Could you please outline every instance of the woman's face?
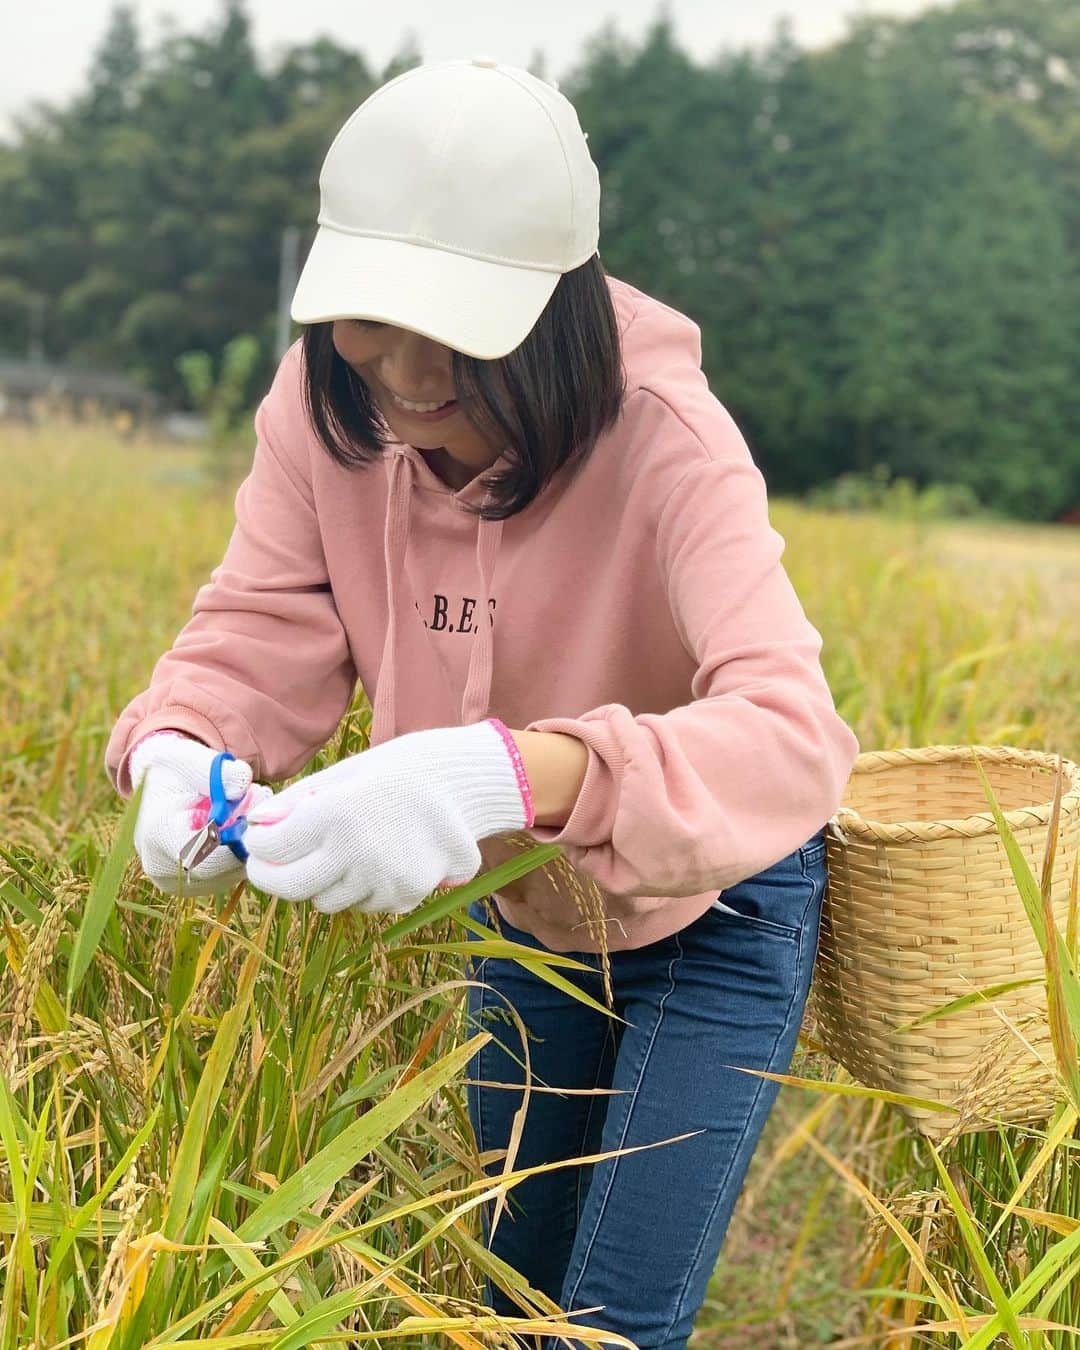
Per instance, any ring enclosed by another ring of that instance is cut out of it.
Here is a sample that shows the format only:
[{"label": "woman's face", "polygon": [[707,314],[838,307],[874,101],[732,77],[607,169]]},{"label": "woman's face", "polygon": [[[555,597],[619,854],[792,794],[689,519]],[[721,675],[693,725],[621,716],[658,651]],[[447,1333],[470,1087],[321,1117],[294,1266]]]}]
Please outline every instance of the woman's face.
[{"label": "woman's face", "polygon": [[428,453],[450,481],[464,483],[493,463],[502,451],[490,443],[467,417],[460,404],[444,417],[431,421],[415,415],[395,402],[391,394],[397,394],[412,402],[438,403],[455,397],[450,348],[416,332],[377,321],[358,319],[340,319],[333,322],[332,339],[337,352],[365,382],[395,439]]}]

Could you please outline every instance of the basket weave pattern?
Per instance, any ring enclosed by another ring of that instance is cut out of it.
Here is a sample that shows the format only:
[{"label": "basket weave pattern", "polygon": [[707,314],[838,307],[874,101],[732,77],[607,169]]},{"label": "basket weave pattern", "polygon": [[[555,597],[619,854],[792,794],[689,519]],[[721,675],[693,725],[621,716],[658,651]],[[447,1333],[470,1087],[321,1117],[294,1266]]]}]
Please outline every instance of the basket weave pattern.
[{"label": "basket weave pattern", "polygon": [[[820,944],[811,1000],[825,1050],[863,1084],[958,1106],[962,1115],[904,1106],[908,1119],[926,1135],[937,1139],[987,1127],[995,1119],[1017,1124],[1044,1120],[1054,1106],[1053,1055],[1046,1018],[1045,963],[1027,916],[975,764],[975,754],[1037,883],[1041,876],[1058,768],[1057,755],[1005,746],[937,745],[858,755],[841,806],[826,829],[828,886],[822,913]],[[1062,796],[1051,895],[1056,922],[1064,933],[1072,869],[1080,853],[1080,765],[1062,758]],[[893,1029],[972,991],[1024,977],[1038,981],[900,1034]]]}]

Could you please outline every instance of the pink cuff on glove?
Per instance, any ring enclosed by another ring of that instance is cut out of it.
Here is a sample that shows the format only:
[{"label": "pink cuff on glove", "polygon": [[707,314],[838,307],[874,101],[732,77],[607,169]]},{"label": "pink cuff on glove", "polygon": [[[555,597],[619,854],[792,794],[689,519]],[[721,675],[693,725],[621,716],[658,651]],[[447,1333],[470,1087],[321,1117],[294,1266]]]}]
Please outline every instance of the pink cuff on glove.
[{"label": "pink cuff on glove", "polygon": [[516,742],[506,725],[498,718],[492,717],[487,719],[499,732],[512,759],[527,818],[524,828],[531,828],[535,821],[535,810],[530,786],[521,754]]}]

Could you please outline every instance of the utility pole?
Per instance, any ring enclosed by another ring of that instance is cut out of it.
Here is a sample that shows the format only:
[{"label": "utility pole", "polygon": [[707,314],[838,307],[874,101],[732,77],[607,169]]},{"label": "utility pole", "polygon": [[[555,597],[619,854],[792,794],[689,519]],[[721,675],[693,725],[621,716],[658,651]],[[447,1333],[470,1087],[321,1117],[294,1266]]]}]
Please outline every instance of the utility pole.
[{"label": "utility pole", "polygon": [[40,293],[32,293],[28,300],[29,319],[28,326],[28,361],[40,364],[44,359],[44,321],[46,305],[46,296]]},{"label": "utility pole", "polygon": [[276,344],[276,359],[280,361],[289,346],[290,332],[290,312],[291,300],[299,275],[299,253],[300,229],[296,226],[286,226],[281,237],[279,272]]}]

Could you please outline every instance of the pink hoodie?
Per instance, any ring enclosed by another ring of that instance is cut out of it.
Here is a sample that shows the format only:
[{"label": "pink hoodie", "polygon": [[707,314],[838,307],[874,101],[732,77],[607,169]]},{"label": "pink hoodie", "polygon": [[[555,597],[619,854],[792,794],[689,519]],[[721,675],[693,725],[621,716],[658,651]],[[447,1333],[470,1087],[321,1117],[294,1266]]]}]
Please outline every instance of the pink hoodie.
[{"label": "pink hoodie", "polygon": [[[457,492],[441,480],[416,448],[393,441],[378,463],[348,471],[329,458],[307,423],[301,403],[301,343],[289,348],[256,415],[254,463],[235,498],[236,522],[224,558],[195,596],[191,619],[153,668],[149,687],[129,701],[111,732],[104,767],[123,798],[131,795],[127,758],[136,741],[153,729],[175,728],[250,762],[259,781],[295,776],[334,733],[359,681],[373,701],[372,747],[404,732],[500,717],[509,728],[573,734],[589,748],[584,784],[565,826],[527,829],[517,840],[559,843],[579,883],[598,883],[610,951],[641,947],[678,931],[703,913],[724,889],[772,865],[816,834],[840,804],[860,743],[838,713],[818,659],[822,646],[781,563],[785,540],[769,523],[766,485],[732,417],[709,389],[701,364],[700,327],[684,314],[611,276],[628,390],[620,415],[575,476],[562,469],[526,510],[505,521],[479,522],[458,504],[483,501],[482,472]],[[504,917],[558,952],[600,950],[559,867],[551,863],[503,887],[495,899]],[[525,851],[496,834],[479,842],[485,871]]]}]

